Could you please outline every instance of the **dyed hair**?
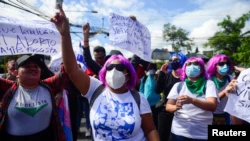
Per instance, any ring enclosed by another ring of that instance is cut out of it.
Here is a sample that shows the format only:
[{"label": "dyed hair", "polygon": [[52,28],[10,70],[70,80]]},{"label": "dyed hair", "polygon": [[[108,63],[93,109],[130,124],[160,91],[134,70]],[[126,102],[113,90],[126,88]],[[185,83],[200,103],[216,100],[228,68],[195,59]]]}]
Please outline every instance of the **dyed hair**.
[{"label": "dyed hair", "polygon": [[[179,58],[180,62],[180,66],[182,67],[187,59],[187,57],[181,52],[175,52],[171,54],[169,60],[172,60],[172,57],[177,56]],[[172,70],[169,64],[168,66],[168,72],[171,72]]]},{"label": "dyed hair", "polygon": [[190,57],[184,64],[180,72],[180,78],[182,81],[186,79],[187,77],[185,70],[186,70],[187,63],[194,61],[194,60],[198,62],[200,66],[201,70],[202,71],[203,71],[201,75],[200,73],[200,76],[205,78],[206,80],[208,78],[207,75],[206,69],[205,68],[203,59],[198,57]]},{"label": "dyed hair", "polygon": [[228,74],[232,72],[233,70],[233,64],[230,58],[227,56],[223,54],[216,54],[218,55],[214,55],[208,62],[207,67],[207,71],[208,77],[211,77],[217,73],[217,67],[216,69],[217,63],[218,63],[224,60],[225,60],[230,63],[229,68]]},{"label": "dyed hair", "polygon": [[124,57],[125,56],[119,55],[112,55],[105,63],[101,70],[100,69],[99,76],[99,80],[103,82],[102,83],[106,85],[107,87],[106,78],[105,80],[106,74],[106,66],[110,64],[113,60],[119,60],[122,65],[123,63],[126,67],[128,74],[130,78],[127,82],[127,88],[130,89],[134,88],[136,84],[137,76],[135,70],[132,65],[129,61],[129,60]]}]

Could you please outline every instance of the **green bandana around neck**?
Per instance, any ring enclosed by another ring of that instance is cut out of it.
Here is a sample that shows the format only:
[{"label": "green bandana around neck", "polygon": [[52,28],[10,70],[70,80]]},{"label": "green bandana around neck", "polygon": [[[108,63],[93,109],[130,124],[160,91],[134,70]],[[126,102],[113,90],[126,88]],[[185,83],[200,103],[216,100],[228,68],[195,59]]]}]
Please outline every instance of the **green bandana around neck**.
[{"label": "green bandana around neck", "polygon": [[227,83],[227,78],[224,76],[222,81],[218,80],[219,79],[215,76],[212,76],[212,80],[215,84],[217,89],[221,89],[224,85],[225,87],[226,81]]},{"label": "green bandana around neck", "polygon": [[195,81],[197,82],[192,82],[191,80],[187,79],[185,79],[185,82],[187,87],[189,91],[197,95],[198,96],[202,96],[203,94],[203,90],[205,87],[206,83],[206,79],[203,77],[200,78]]}]

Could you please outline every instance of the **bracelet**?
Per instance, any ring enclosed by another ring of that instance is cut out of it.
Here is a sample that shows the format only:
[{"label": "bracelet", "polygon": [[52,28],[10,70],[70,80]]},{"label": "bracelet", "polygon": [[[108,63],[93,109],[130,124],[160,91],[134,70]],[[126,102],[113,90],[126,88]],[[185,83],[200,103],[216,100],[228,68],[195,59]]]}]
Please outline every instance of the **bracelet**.
[{"label": "bracelet", "polygon": [[84,40],[84,44],[85,43],[89,42],[89,40]]}]

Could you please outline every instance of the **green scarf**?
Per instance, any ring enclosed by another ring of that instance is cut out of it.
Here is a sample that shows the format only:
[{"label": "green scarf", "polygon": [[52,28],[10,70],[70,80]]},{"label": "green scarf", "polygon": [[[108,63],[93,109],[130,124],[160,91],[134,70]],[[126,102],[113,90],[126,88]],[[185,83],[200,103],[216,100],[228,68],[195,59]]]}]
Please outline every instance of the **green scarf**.
[{"label": "green scarf", "polygon": [[227,78],[225,77],[224,76],[222,81],[220,81],[216,76],[212,76],[212,80],[215,84],[217,89],[221,89],[224,85],[225,87],[226,81],[227,83]]},{"label": "green scarf", "polygon": [[191,80],[187,79],[185,79],[185,82],[187,87],[189,91],[197,95],[198,96],[202,96],[203,94],[203,90],[205,87],[206,83],[206,79],[203,77],[200,78],[195,81],[197,82],[192,82]]}]

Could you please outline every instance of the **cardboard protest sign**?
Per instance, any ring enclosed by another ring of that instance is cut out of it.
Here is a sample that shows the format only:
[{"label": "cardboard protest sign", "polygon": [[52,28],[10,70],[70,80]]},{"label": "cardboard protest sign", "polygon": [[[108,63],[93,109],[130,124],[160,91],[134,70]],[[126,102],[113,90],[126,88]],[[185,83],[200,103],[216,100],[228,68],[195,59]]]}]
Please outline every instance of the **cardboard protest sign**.
[{"label": "cardboard protest sign", "polygon": [[137,55],[142,59],[151,62],[151,53],[152,55],[151,48],[151,36],[149,30],[144,25],[137,21],[133,21],[130,17],[124,17],[113,13],[111,14],[110,15],[110,30],[109,28],[110,37],[109,35],[110,44],[129,51]]},{"label": "cardboard protest sign", "polygon": [[237,90],[235,94],[229,94],[229,97],[224,111],[234,116],[244,120],[248,122],[250,122],[250,69],[246,69],[240,73],[240,75],[237,79]]},{"label": "cardboard protest sign", "polygon": [[43,21],[29,20],[20,20],[12,18],[6,17],[0,17],[0,56],[7,55],[28,54],[39,54],[50,55],[57,54],[61,50],[60,35],[55,26],[52,22]]}]

